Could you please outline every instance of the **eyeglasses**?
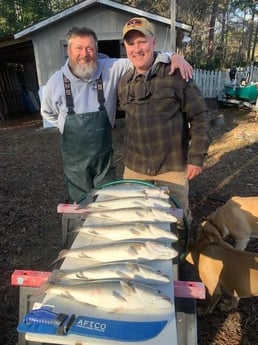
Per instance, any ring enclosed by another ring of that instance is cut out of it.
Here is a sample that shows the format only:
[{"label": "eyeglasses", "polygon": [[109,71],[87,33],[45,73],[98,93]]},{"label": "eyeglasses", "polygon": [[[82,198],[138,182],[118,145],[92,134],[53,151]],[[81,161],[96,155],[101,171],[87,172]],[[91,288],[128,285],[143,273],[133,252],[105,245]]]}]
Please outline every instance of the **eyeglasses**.
[{"label": "eyeglasses", "polygon": [[138,101],[144,101],[144,102],[151,96],[153,92],[153,88],[150,82],[150,80],[145,80],[141,82],[142,81],[131,80],[127,85],[127,103],[130,103],[134,101],[140,102]]},{"label": "eyeglasses", "polygon": [[132,19],[128,21],[126,25],[128,26],[133,25],[143,25],[143,21],[140,19]]}]

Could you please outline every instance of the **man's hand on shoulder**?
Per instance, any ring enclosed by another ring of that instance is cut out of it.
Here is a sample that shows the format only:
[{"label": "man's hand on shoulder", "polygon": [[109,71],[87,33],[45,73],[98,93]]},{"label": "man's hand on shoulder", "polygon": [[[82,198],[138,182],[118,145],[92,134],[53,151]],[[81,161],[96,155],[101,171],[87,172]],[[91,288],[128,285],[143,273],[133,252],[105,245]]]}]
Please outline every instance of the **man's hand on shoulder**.
[{"label": "man's hand on shoulder", "polygon": [[182,78],[188,81],[193,78],[193,67],[185,60],[183,56],[180,55],[175,53],[171,57],[171,68],[169,74],[170,75],[172,75],[175,71],[178,68],[180,71]]}]

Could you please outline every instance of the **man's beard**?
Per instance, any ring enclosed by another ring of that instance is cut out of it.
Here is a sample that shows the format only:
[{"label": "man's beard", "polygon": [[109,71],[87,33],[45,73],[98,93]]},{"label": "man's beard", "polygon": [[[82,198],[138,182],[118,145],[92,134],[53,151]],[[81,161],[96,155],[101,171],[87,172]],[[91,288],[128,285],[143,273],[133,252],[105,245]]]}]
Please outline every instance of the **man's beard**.
[{"label": "man's beard", "polygon": [[87,80],[91,79],[93,75],[97,68],[97,64],[94,62],[89,63],[91,64],[86,64],[82,65],[76,64],[74,66],[70,66],[72,67],[72,71],[74,75],[75,75],[79,78],[83,79],[87,79]]}]

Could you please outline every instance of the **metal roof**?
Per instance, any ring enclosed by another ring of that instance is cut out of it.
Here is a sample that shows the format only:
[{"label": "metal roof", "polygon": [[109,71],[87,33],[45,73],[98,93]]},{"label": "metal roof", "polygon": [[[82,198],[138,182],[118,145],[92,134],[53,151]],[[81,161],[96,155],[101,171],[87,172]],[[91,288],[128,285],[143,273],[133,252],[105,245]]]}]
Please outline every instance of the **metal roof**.
[{"label": "metal roof", "polygon": [[[169,25],[171,25],[171,19],[167,18],[141,10],[136,8],[109,0],[87,0],[76,4],[60,12],[25,29],[13,35],[15,39],[17,39],[30,34],[38,30],[42,29],[46,27],[50,24],[52,24],[64,19],[66,17],[73,15],[82,10],[95,5],[98,4],[111,7],[122,11],[130,13],[134,16],[139,16],[144,17],[148,19]],[[192,26],[187,24],[179,23],[181,22],[176,22],[176,27],[184,30],[190,32],[192,31]]]}]

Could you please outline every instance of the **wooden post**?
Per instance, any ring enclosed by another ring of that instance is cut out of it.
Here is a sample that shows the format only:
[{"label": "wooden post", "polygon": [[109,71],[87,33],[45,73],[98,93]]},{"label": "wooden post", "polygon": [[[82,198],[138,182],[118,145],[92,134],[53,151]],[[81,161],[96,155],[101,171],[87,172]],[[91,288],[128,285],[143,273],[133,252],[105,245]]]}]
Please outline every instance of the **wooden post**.
[{"label": "wooden post", "polygon": [[176,52],[176,0],[171,0],[171,48],[173,52]]}]

